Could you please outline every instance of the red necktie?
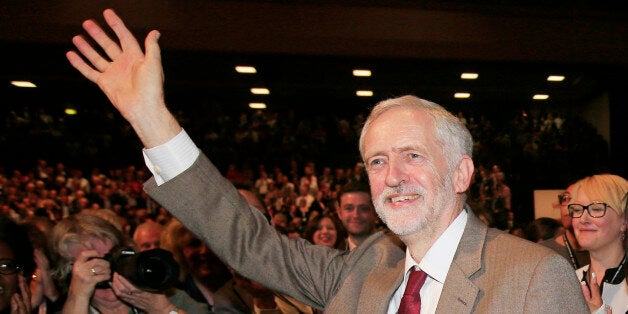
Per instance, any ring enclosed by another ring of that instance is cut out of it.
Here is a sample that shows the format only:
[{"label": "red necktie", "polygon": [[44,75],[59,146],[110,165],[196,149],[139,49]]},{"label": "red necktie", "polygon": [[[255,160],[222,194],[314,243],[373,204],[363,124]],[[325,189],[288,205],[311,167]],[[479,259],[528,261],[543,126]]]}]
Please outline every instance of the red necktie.
[{"label": "red necktie", "polygon": [[404,294],[401,300],[400,306],[398,310],[398,314],[415,314],[420,313],[421,307],[420,290],[424,283],[428,275],[422,270],[417,270],[413,269],[410,274]]}]

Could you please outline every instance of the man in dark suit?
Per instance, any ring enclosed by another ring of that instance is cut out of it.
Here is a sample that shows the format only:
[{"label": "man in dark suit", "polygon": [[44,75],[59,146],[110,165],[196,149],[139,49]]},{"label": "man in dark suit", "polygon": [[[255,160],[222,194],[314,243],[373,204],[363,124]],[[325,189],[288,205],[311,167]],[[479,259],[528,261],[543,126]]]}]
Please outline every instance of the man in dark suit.
[{"label": "man in dark suit", "polygon": [[465,204],[465,196],[474,168],[471,157],[472,139],[466,127],[439,105],[410,96],[387,100],[377,105],[367,120],[360,137],[360,149],[370,181],[373,200],[378,214],[388,226],[408,246],[405,254],[383,233],[375,233],[350,253],[312,245],[301,239],[289,239],[275,232],[258,210],[250,206],[197,148],[166,107],[163,96],[163,79],[157,31],[149,32],[145,42],[145,53],[119,17],[112,10],[105,10],[105,19],[121,43],[113,42],[93,21],[86,21],[82,26],[107,55],[103,57],[81,37],[74,37],[73,42],[90,66],[75,51],[66,54],[72,65],[101,88],[134,129],[146,148],[144,152],[148,166],[155,176],[145,184],[146,191],[210,246],[220,257],[241,274],[277,291],[290,295],[307,304],[334,313],[396,313],[403,302],[402,297],[412,270],[427,272],[426,284],[418,288],[423,313],[524,313],[588,313],[576,276],[568,262],[550,250],[487,227],[477,219]]}]

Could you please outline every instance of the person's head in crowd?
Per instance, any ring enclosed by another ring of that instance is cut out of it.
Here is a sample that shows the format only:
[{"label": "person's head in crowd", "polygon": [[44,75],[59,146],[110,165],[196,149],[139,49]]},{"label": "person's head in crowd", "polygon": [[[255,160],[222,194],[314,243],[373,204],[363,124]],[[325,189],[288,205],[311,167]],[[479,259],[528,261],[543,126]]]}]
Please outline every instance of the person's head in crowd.
[{"label": "person's head in crowd", "polygon": [[526,239],[526,237],[524,229],[524,227],[518,224],[516,224],[508,230],[508,233],[515,236]]},{"label": "person's head in crowd", "polygon": [[163,229],[162,225],[156,222],[152,221],[146,221],[136,227],[133,235],[133,239],[140,251],[144,251],[154,249],[160,247],[160,241],[161,233]]},{"label": "person's head in crowd", "polygon": [[161,248],[165,249],[171,252],[174,258],[179,264],[181,268],[181,281],[186,281],[191,277],[194,281],[204,284],[210,291],[215,291],[231,278],[231,273],[227,267],[213,252],[210,248],[192,233],[176,219],[172,219],[165,227],[162,233],[161,241]]},{"label": "person's head in crowd", "polygon": [[357,247],[365,239],[375,231],[378,220],[372,201],[368,185],[357,182],[345,185],[341,191],[339,199],[339,206],[337,212],[338,217],[341,221],[348,234],[348,240],[350,249]]},{"label": "person's head in crowd", "polygon": [[22,224],[27,229],[28,235],[34,250],[34,260],[36,264],[36,268],[30,283],[31,299],[31,305],[33,309],[37,308],[46,302],[56,301],[59,296],[56,283],[53,280],[50,268],[50,262],[49,237],[55,224],[49,218],[40,216],[32,216],[22,220]]},{"label": "person's head in crowd", "polygon": [[330,214],[324,214],[315,217],[309,221],[304,230],[304,238],[314,244],[327,246],[331,248],[342,249],[346,246],[345,242],[346,232],[338,218]]},{"label": "person's head in crowd", "polygon": [[474,169],[472,158],[473,140],[468,130],[457,118],[437,104],[411,96],[382,101],[373,109],[362,130],[359,142],[359,148],[367,170],[375,209],[382,221],[409,246],[414,243],[431,243],[438,238],[463,209],[466,198],[465,192],[469,185]]},{"label": "person's head in crowd", "polygon": [[524,229],[525,238],[533,242],[539,242],[550,239],[554,238],[557,234],[561,233],[562,226],[556,219],[547,217],[542,217],[534,220],[527,225]]},{"label": "person's head in crowd", "polygon": [[572,218],[572,225],[579,244],[591,252],[592,260],[598,250],[602,250],[607,247],[614,247],[623,250],[628,224],[626,201],[628,190],[628,181],[620,176],[608,174],[602,174],[587,177],[576,182],[568,208]]},{"label": "person's head in crowd", "polygon": [[[115,247],[126,247],[135,248],[134,242],[108,220],[96,215],[85,213],[79,213],[68,217],[57,223],[52,230],[50,237],[51,252],[55,261],[54,274],[61,284],[64,284],[63,288],[67,289],[73,277],[73,266],[83,251],[96,250],[98,256],[102,257]],[[111,289],[96,289],[93,297],[97,300],[115,300],[116,296]],[[77,276],[76,280],[81,280]]]},{"label": "person's head in crowd", "polygon": [[289,237],[290,238],[300,238],[301,236],[297,229],[292,226],[283,227],[281,226],[274,225],[274,228],[281,234],[283,234]]},{"label": "person's head in crowd", "polygon": [[[5,216],[0,216],[0,313],[8,313],[12,303],[17,304],[16,301],[23,298],[20,288],[20,284],[27,290],[27,282],[35,269],[35,265],[33,257],[33,249],[25,228],[17,224],[9,218]],[[20,304],[23,306],[27,304]]]},{"label": "person's head in crowd", "polygon": [[278,227],[284,228],[288,228],[289,224],[289,219],[288,217],[285,213],[281,212],[277,212],[273,217],[271,222],[273,226]]},{"label": "person's head in crowd", "polygon": [[566,190],[558,195],[558,201],[560,213],[560,220],[562,225],[565,230],[572,230],[572,219],[567,208],[572,196],[572,192],[574,185],[568,186]]}]

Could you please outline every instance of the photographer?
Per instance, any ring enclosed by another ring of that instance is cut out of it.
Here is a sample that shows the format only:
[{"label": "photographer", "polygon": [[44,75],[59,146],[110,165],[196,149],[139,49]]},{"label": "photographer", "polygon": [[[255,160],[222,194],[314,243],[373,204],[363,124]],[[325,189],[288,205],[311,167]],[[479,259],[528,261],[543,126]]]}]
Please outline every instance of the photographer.
[{"label": "photographer", "polygon": [[208,313],[207,307],[196,302],[183,292],[172,288],[162,292],[153,292],[140,289],[129,280],[116,272],[112,272],[111,268],[115,260],[107,255],[113,248],[124,247],[134,247],[133,241],[104,219],[93,215],[77,214],[64,219],[53,228],[51,240],[56,262],[54,273],[59,279],[67,293],[67,299],[63,308],[63,313],[118,313]]}]

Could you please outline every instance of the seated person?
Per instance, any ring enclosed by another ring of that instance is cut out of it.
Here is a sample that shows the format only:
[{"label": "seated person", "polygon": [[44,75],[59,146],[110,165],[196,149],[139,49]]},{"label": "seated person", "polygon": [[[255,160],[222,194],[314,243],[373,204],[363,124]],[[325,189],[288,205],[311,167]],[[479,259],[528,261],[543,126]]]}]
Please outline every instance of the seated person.
[{"label": "seated person", "polygon": [[140,251],[144,251],[160,247],[160,241],[161,233],[163,229],[162,225],[156,222],[152,221],[147,221],[137,226],[133,234],[133,239],[137,246],[139,247]]},{"label": "seated person", "polygon": [[346,232],[340,220],[334,215],[326,214],[317,216],[310,220],[306,226],[304,233],[304,238],[316,245],[323,245],[337,249],[345,249],[347,245],[345,241],[346,236]]},{"label": "seated person", "polygon": [[[62,287],[67,293],[67,298],[63,308],[63,312],[79,313],[137,313],[137,308],[147,313],[159,313],[173,311],[177,313],[209,313],[207,306],[195,301],[182,291],[175,289],[169,289],[164,292],[151,292],[137,288],[128,280],[117,273],[112,273],[110,263],[102,258],[115,247],[134,247],[132,240],[109,222],[95,215],[87,214],[75,214],[61,221],[53,229],[51,235],[51,244],[56,263],[54,273],[61,283],[66,284]],[[102,282],[106,284],[97,285]]]},{"label": "seated person", "polygon": [[50,269],[50,262],[48,246],[48,237],[55,224],[49,218],[40,216],[31,216],[22,221],[22,225],[26,228],[29,238],[34,250],[34,260],[36,264],[36,268],[34,272],[30,283],[31,299],[31,309],[39,311],[49,313],[60,311],[64,301],[59,298],[59,294],[56,283],[53,279]]},{"label": "seated person", "polygon": [[162,248],[172,252],[174,258],[179,264],[181,269],[178,287],[186,292],[197,301],[207,304],[217,313],[229,312],[234,313],[247,313],[252,310],[249,305],[253,303],[247,295],[235,289],[231,289],[234,285],[232,275],[228,267],[201,241],[177,220],[173,219],[166,226],[162,233],[160,244]]}]

